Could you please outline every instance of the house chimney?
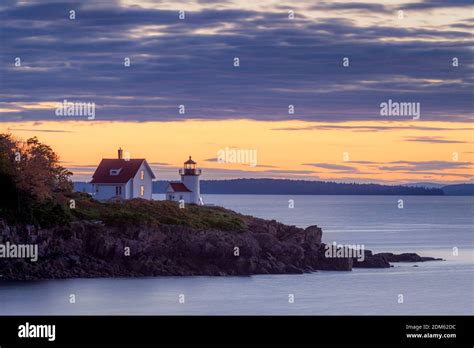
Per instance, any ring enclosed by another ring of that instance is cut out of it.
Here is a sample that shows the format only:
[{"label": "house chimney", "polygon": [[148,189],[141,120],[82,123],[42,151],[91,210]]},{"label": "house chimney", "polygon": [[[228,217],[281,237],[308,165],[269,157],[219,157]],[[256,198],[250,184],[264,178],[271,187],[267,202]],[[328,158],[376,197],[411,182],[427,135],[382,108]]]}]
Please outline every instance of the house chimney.
[{"label": "house chimney", "polygon": [[123,157],[123,149],[122,151],[121,146],[118,150],[118,159],[122,159]]}]

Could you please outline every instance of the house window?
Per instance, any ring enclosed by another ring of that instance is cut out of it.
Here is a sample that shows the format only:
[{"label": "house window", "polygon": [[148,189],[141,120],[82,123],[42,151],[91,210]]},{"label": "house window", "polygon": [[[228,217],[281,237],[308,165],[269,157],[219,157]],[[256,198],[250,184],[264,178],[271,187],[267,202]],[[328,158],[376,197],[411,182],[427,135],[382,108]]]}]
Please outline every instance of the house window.
[{"label": "house window", "polygon": [[183,196],[181,194],[180,196],[180,200],[183,200]]},{"label": "house window", "polygon": [[143,196],[144,196],[145,191],[145,187],[143,185],[141,186],[140,187],[140,195]]},{"label": "house window", "polygon": [[144,180],[145,173],[144,170],[141,170],[140,176],[141,180]]},{"label": "house window", "polygon": [[116,186],[116,196],[121,196],[122,194],[122,187],[120,186]]},{"label": "house window", "polygon": [[99,193],[99,187],[100,186],[96,185],[95,192],[98,193]]},{"label": "house window", "polygon": [[118,168],[120,169],[110,169],[109,175],[110,174],[112,176],[116,176],[120,174],[122,168]]}]

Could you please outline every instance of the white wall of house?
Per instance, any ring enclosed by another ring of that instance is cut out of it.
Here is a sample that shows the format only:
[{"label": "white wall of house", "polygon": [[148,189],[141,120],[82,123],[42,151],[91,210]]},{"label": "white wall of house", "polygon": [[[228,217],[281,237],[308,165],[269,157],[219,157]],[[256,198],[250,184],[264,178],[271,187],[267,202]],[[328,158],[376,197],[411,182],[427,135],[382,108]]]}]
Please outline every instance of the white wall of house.
[{"label": "white wall of house", "polygon": [[[144,161],[141,165],[135,176],[132,180],[131,189],[131,193],[130,197],[135,198],[152,199],[152,177]],[[141,187],[143,186],[143,190],[144,194],[142,195],[142,191]],[[143,180],[142,177],[142,171],[143,173]]]},{"label": "white wall of house", "polygon": [[133,196],[133,179],[129,180],[125,186],[125,193],[124,198],[127,199],[131,199]]},{"label": "white wall of house", "polygon": [[121,187],[121,193],[119,196],[122,198],[126,198],[126,185],[122,184],[94,184],[94,193],[93,197],[98,200],[107,200],[114,197],[117,197],[117,187]]}]

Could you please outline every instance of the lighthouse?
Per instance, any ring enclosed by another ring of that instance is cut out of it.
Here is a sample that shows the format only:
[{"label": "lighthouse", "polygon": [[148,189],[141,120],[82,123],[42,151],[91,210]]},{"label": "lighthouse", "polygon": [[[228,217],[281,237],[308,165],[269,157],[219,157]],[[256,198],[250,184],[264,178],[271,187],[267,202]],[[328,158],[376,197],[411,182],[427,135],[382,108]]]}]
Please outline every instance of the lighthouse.
[{"label": "lighthouse", "polygon": [[189,159],[184,163],[184,167],[178,171],[181,176],[181,182],[192,192],[190,195],[190,203],[201,204],[200,187],[200,181],[201,169],[196,167],[196,162],[192,160],[191,156],[189,156]]},{"label": "lighthouse", "polygon": [[181,182],[169,182],[166,192],[166,199],[168,200],[187,203],[203,205],[203,202],[200,195],[200,181],[201,169],[196,168],[196,163],[192,159],[190,155],[189,158],[184,164],[183,168],[179,169],[179,173],[181,177]]}]

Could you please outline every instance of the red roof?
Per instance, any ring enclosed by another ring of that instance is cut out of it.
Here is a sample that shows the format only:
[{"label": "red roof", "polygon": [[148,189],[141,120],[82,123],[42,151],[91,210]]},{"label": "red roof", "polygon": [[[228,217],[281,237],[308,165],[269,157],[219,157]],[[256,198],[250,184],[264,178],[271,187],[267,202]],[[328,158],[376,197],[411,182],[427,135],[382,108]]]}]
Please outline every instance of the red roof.
[{"label": "red roof", "polygon": [[[127,183],[130,179],[134,177],[138,171],[141,165],[144,161],[151,174],[152,178],[156,178],[153,173],[144,159],[131,159],[127,160],[123,159],[102,159],[98,167],[92,177],[91,183]],[[111,175],[111,170],[120,170],[117,175]]]},{"label": "red roof", "polygon": [[187,188],[183,183],[169,183],[174,192],[193,192]]},{"label": "red roof", "polygon": [[194,162],[191,158],[191,156],[189,156],[189,159],[185,162],[183,163],[186,164],[196,164],[196,162]]}]

